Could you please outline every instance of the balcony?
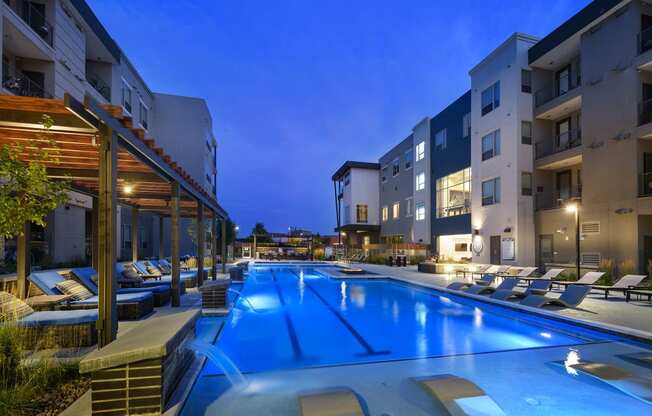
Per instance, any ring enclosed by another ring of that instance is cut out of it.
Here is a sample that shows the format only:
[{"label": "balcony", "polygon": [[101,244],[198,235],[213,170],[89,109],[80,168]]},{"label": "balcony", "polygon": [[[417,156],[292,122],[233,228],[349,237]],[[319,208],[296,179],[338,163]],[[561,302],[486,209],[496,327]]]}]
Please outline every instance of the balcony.
[{"label": "balcony", "polygon": [[545,170],[553,170],[581,163],[582,159],[582,150],[581,146],[582,142],[581,130],[575,129],[555,136],[550,139],[535,143],[535,168]]},{"label": "balcony", "polygon": [[50,46],[53,47],[54,31],[54,26],[46,19],[45,12],[45,5],[38,4],[24,0],[4,0],[4,3],[8,5],[32,30]]},{"label": "balcony", "polygon": [[53,98],[52,94],[51,94],[45,90],[44,86],[35,81],[20,71],[14,68],[6,68],[3,72],[2,83],[2,87],[6,90],[15,95],[28,97],[49,98]]},{"label": "balcony", "polygon": [[581,80],[579,74],[571,73],[568,75],[564,76],[540,89],[536,91],[534,95],[535,105],[534,113],[536,118],[550,120],[559,119],[581,109]]},{"label": "balcony", "polygon": [[652,122],[652,98],[647,100],[643,101],[638,104],[638,125],[641,126]]},{"label": "balcony", "polygon": [[100,77],[96,74],[87,71],[86,78],[89,84],[103,97],[109,102],[111,101],[111,89],[109,85]]},{"label": "balcony", "polygon": [[560,209],[568,202],[581,200],[582,188],[577,186],[574,186],[569,189],[562,192],[557,190],[551,195],[543,194],[541,193],[535,194],[535,210],[545,210]]},{"label": "balcony", "polygon": [[557,98],[565,95],[582,85],[581,84],[581,79],[579,74],[572,74],[561,77],[556,81],[547,85],[535,92],[535,107],[539,107]]},{"label": "balcony", "polygon": [[639,197],[652,196],[652,172],[647,172],[639,175]]}]

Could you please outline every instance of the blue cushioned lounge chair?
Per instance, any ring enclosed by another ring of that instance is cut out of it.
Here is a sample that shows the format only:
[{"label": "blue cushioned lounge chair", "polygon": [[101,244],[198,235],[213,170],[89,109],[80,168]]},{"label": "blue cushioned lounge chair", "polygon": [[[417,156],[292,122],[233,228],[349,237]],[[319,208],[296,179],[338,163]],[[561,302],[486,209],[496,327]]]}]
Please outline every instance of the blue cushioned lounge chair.
[{"label": "blue cushioned lounge chair", "polygon": [[[140,293],[133,293],[117,294],[116,296],[118,315],[118,319],[123,320],[134,320],[139,319],[153,311],[153,296],[151,292],[144,292]],[[64,282],[66,279],[58,273],[54,271],[41,271],[31,273],[29,277],[30,282],[40,289],[45,295],[59,295],[63,293],[56,286],[57,283]],[[98,306],[99,297],[96,295],[87,299],[81,300],[67,301],[60,306],[66,309],[96,309]]]},{"label": "blue cushioned lounge chair", "polygon": [[[197,273],[190,271],[180,271],[180,282],[183,283],[183,288],[187,289],[196,286],[196,281]],[[171,274],[162,274],[162,276],[155,278],[150,278],[145,280],[143,286],[150,286],[159,285],[163,283],[171,284]],[[146,265],[144,261],[139,261],[133,264],[137,271],[143,275],[143,277],[147,276],[147,270]],[[117,266],[118,267],[124,268],[124,264],[118,263]]]}]

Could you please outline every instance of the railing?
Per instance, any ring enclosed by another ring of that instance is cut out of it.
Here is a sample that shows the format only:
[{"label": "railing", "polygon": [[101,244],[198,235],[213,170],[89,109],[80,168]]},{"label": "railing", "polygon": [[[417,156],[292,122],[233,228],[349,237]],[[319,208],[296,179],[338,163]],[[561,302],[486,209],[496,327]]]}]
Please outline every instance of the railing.
[{"label": "railing", "polygon": [[576,200],[581,199],[582,190],[581,187],[574,186],[570,189],[563,192],[557,191],[552,195],[535,194],[535,209],[539,210],[558,209],[564,206],[564,204],[571,200]]},{"label": "railing", "polygon": [[652,172],[647,172],[639,175],[639,196],[652,196]]},{"label": "railing", "polygon": [[53,25],[49,23],[44,14],[39,11],[30,1],[22,0],[4,0],[5,3],[33,29],[35,33],[48,43],[48,45],[53,46],[54,29]]},{"label": "railing", "polygon": [[87,71],[86,76],[88,83],[101,95],[109,102],[111,101],[111,89],[109,85],[100,77],[96,74]]},{"label": "railing", "polygon": [[638,116],[639,114],[638,123],[639,126],[652,122],[652,98],[647,100],[643,101],[638,104]]},{"label": "railing", "polygon": [[560,78],[554,82],[549,84],[535,92],[535,106],[538,107],[550,101],[567,93],[580,86],[581,86],[581,79],[579,75],[580,74],[570,73]]},{"label": "railing", "polygon": [[639,55],[651,49],[652,49],[652,27],[649,27],[638,33],[637,38],[638,51]]},{"label": "railing", "polygon": [[34,81],[18,70],[14,68],[10,68],[3,72],[2,87],[16,95],[28,97],[49,98],[53,98],[52,94],[46,91],[43,86]]},{"label": "railing", "polygon": [[535,159],[541,158],[580,146],[582,143],[581,129],[575,129],[555,136],[550,140],[546,140],[535,143]]}]

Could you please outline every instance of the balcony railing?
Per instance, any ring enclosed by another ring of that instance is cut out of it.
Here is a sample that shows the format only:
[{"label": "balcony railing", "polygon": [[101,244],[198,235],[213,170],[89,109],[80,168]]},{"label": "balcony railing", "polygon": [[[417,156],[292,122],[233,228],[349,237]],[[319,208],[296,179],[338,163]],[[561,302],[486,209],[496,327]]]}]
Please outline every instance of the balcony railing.
[{"label": "balcony railing", "polygon": [[652,27],[648,27],[642,31],[637,35],[638,53],[641,54],[651,49],[652,49]]},{"label": "balcony railing", "polygon": [[539,210],[558,209],[563,207],[568,201],[581,199],[582,190],[581,187],[574,186],[569,189],[562,192],[556,190],[553,195],[539,194],[535,194],[535,209]]},{"label": "balcony railing", "polygon": [[41,37],[48,45],[53,46],[54,28],[46,18],[46,17],[32,2],[24,0],[4,0],[5,3],[24,21],[33,29],[35,33]]},{"label": "balcony railing", "polygon": [[563,76],[554,82],[549,84],[535,92],[535,106],[538,107],[549,102],[558,97],[562,96],[580,86],[581,86],[581,79],[579,74],[571,73],[568,75]]},{"label": "balcony railing", "polygon": [[652,172],[647,172],[639,175],[639,196],[652,196]]},{"label": "balcony railing", "polygon": [[648,99],[643,101],[638,104],[638,112],[639,116],[638,120],[639,126],[652,122],[652,99]]},{"label": "balcony railing", "polygon": [[575,129],[555,136],[550,140],[546,140],[535,143],[535,158],[538,159],[574,148],[582,144],[581,129]]},{"label": "balcony railing", "polygon": [[88,83],[101,95],[108,101],[111,102],[111,89],[109,85],[100,77],[96,74],[87,71],[86,76]]},{"label": "balcony railing", "polygon": [[43,86],[31,79],[29,77],[18,70],[11,68],[9,68],[3,72],[2,87],[16,95],[28,97],[49,98],[53,98],[52,94],[46,91]]}]

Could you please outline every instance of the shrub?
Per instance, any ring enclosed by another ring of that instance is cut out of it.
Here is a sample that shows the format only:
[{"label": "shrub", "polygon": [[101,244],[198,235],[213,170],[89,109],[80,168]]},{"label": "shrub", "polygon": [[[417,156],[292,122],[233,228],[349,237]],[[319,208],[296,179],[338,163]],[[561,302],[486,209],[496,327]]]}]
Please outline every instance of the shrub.
[{"label": "shrub", "polygon": [[426,256],[422,255],[415,255],[409,257],[409,263],[415,265],[413,264],[418,264],[426,260]]},{"label": "shrub", "polygon": [[6,326],[0,326],[0,389],[6,389],[15,387],[19,382],[19,370],[22,351],[20,333],[16,327]]},{"label": "shrub", "polygon": [[628,274],[632,274],[635,273],[636,269],[634,261],[631,259],[625,259],[619,264],[618,269],[618,273],[619,277],[621,277]]},{"label": "shrub", "polygon": [[604,274],[599,281],[599,284],[604,285],[613,285],[613,279],[615,272],[615,262],[611,259],[602,259],[598,267],[598,271],[604,272]]},{"label": "shrub", "polygon": [[367,263],[374,264],[386,264],[387,260],[384,256],[378,255],[372,255],[367,258]]}]

